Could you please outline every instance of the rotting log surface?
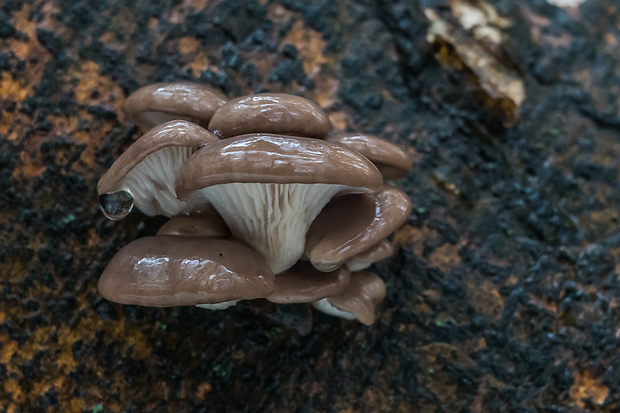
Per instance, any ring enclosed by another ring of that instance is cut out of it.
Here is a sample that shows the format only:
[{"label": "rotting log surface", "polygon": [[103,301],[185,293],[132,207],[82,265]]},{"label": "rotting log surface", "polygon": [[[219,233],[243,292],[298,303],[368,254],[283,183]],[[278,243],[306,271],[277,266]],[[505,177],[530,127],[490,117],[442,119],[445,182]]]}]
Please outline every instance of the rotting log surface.
[{"label": "rotting log surface", "polygon": [[[618,161],[620,154],[620,12],[614,0],[589,0],[577,7],[556,7],[553,1],[491,1],[502,36],[501,48],[471,46],[471,32],[454,30],[432,44],[427,43],[431,14],[450,20],[450,1],[226,1],[80,1],[4,0],[0,6],[0,282],[0,407],[7,412],[155,411],[324,412],[535,412],[614,411],[620,410],[619,294],[620,255]],[[108,303],[95,291],[98,277],[115,252],[135,238],[153,234],[164,221],[137,213],[118,223],[107,222],[97,207],[96,180],[140,133],[119,110],[126,96],[144,84],[181,79],[211,84],[231,97],[263,90],[300,93],[326,108],[335,127],[370,132],[410,147],[416,163],[410,177],[398,183],[414,200],[414,212],[395,238],[401,248],[396,256],[374,268],[387,282],[388,294],[372,327],[328,317],[302,306],[277,306],[263,302],[242,303],[226,311],[210,312],[192,308],[149,309]],[[523,83],[525,98],[517,121],[513,112],[518,93],[491,96],[495,81],[506,74]],[[481,52],[496,57],[500,70],[486,79],[485,66],[474,67]]]}]

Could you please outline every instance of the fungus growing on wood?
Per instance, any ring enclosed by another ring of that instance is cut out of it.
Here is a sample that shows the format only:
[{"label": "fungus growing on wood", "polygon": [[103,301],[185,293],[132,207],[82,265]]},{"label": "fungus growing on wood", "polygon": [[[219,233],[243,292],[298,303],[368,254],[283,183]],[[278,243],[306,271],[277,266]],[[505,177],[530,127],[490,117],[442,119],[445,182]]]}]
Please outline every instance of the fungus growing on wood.
[{"label": "fungus growing on wood", "polygon": [[126,107],[132,117],[147,127],[170,118],[190,119],[212,129],[215,133],[187,120],[174,120],[154,127],[127,149],[100,180],[98,187],[102,208],[109,219],[120,219],[127,215],[134,204],[146,214],[171,216],[170,220],[159,229],[156,236],[138,239],[119,251],[100,277],[99,290],[103,296],[115,302],[148,306],[194,305],[202,308],[224,309],[242,300],[263,298],[276,303],[311,303],[326,314],[373,323],[375,307],[385,294],[385,285],[376,275],[359,271],[392,254],[393,246],[386,238],[405,220],[411,209],[411,202],[402,191],[383,185],[383,180],[405,176],[411,167],[411,160],[399,147],[370,135],[338,134],[324,140],[331,128],[328,117],[317,105],[303,98],[282,94],[262,94],[243,97],[224,104],[224,97],[202,86],[189,84],[160,84],[142,89],[128,99]]}]

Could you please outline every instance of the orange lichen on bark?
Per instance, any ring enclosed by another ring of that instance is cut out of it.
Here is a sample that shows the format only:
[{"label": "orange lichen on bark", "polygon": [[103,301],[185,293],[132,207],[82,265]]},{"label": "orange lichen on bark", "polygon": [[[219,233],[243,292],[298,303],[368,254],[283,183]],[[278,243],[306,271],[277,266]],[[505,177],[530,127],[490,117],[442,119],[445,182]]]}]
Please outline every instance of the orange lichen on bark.
[{"label": "orange lichen on bark", "polygon": [[315,90],[316,94],[315,98],[317,103],[323,108],[328,108],[334,104],[338,99],[337,97],[340,85],[340,81],[338,79],[330,77],[326,77],[318,84],[316,86]]},{"label": "orange lichen on bark", "polygon": [[200,44],[198,40],[193,37],[186,36],[178,39],[177,47],[178,45],[178,51],[183,54],[190,54],[196,52]]},{"label": "orange lichen on bark", "polygon": [[32,90],[32,84],[30,88],[24,86],[19,82],[13,79],[13,76],[7,72],[2,72],[0,79],[0,99],[5,100],[9,100],[15,102],[22,102]]},{"label": "orange lichen on bark", "polygon": [[486,408],[486,396],[490,390],[502,390],[506,388],[506,385],[502,382],[498,380],[490,374],[486,374],[481,380],[476,392],[476,397],[470,408],[471,411],[477,413],[483,413],[488,411]]},{"label": "orange lichen on bark", "polygon": [[[9,400],[18,405],[34,401],[49,390],[62,394],[71,394],[77,383],[71,378],[71,373],[75,371],[80,363],[74,356],[73,345],[80,340],[93,341],[97,332],[104,331],[107,337],[115,337],[124,342],[125,351],[131,350],[133,359],[147,359],[151,354],[151,347],[138,326],[124,321],[108,322],[86,314],[74,328],[64,324],[57,326],[49,325],[33,329],[27,340],[20,346],[6,334],[0,334],[0,362],[6,366],[10,379],[4,383],[5,396],[11,395]],[[41,378],[26,393],[19,385],[22,364],[29,360],[37,360],[36,367]],[[86,400],[75,398],[59,398],[59,411],[80,412],[86,405]],[[79,296],[80,308],[88,312],[90,308],[85,296]],[[94,373],[103,378],[105,373],[100,369],[104,366],[90,366]],[[55,348],[53,356],[40,356],[50,348]],[[112,411],[120,411],[119,405],[105,406]],[[92,394],[89,389],[86,393],[101,400],[102,394]],[[119,376],[113,382],[124,383],[123,377]]]},{"label": "orange lichen on bark", "polygon": [[461,263],[461,259],[459,252],[462,244],[460,241],[459,244],[453,245],[455,244],[446,243],[436,249],[429,255],[428,266],[439,268],[442,272],[447,273],[459,267]]},{"label": "orange lichen on bark", "polygon": [[337,111],[339,112],[334,112],[329,114],[330,121],[335,129],[345,130],[352,122],[351,116],[342,111]]},{"label": "orange lichen on bark", "polygon": [[411,248],[418,258],[423,256],[423,255],[426,242],[437,239],[439,233],[434,229],[432,229],[425,225],[421,228],[413,227],[408,225],[404,225],[395,232],[393,240],[395,246],[401,245],[404,248]]},{"label": "orange lichen on bark", "polygon": [[[28,38],[8,38],[5,42],[7,47],[17,59],[25,61],[28,76],[23,76],[17,84],[22,90],[18,95],[22,98],[18,99],[12,98],[19,105],[27,95],[31,94],[40,81],[46,65],[51,57],[50,53],[41,45],[37,39],[37,28],[45,25],[43,23],[37,24],[29,20],[29,15],[31,10],[29,5],[24,5],[21,10],[17,13],[14,22],[16,30],[28,34]],[[6,82],[3,74],[2,83]],[[2,96],[3,100],[6,97]]]},{"label": "orange lichen on bark", "polygon": [[328,61],[323,55],[323,51],[326,45],[326,41],[322,39],[321,34],[314,30],[305,26],[303,21],[297,21],[293,26],[291,30],[282,42],[283,45],[290,44],[294,45],[298,51],[302,59],[305,73],[311,78],[315,78],[317,74],[321,71],[321,65]]},{"label": "orange lichen on bark", "polygon": [[474,282],[469,283],[467,287],[467,294],[471,303],[477,311],[487,316],[491,322],[495,322],[499,320],[504,309],[504,299],[500,293],[497,285],[487,278],[478,283]]},{"label": "orange lichen on bark", "polygon": [[589,399],[594,403],[599,405],[603,404],[609,392],[609,388],[603,383],[600,378],[594,377],[588,370],[581,373],[577,371],[573,371],[573,376],[575,380],[569,391],[570,396],[580,408],[585,408],[585,401]]},{"label": "orange lichen on bark", "polygon": [[108,105],[119,113],[125,97],[123,92],[119,85],[108,76],[100,74],[100,67],[96,62],[90,61],[86,61],[71,68],[67,74],[67,79],[77,79],[78,82],[75,87],[75,98],[78,103],[84,105]]}]

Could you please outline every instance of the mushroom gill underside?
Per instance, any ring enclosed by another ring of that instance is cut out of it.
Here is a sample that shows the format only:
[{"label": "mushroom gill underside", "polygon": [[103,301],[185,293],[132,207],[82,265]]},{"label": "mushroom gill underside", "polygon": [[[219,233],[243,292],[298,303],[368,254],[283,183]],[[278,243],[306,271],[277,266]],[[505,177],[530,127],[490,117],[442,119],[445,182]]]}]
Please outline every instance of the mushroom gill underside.
[{"label": "mushroom gill underside", "polygon": [[[411,210],[411,203],[405,193],[388,185],[380,186],[382,181],[393,178],[396,174],[381,175],[381,170],[397,169],[400,178],[412,167],[405,152],[377,137],[361,135],[337,135],[333,140],[336,146],[355,153],[354,157],[341,155],[345,164],[358,156],[368,174],[376,173],[376,185],[345,185],[342,177],[327,179],[323,165],[318,161],[316,177],[274,181],[238,182],[232,178],[179,193],[180,176],[190,162],[208,164],[195,157],[207,146],[218,152],[229,139],[206,141],[196,146],[184,146],[180,143],[143,152],[145,156],[120,179],[111,192],[100,193],[102,208],[110,219],[123,219],[134,205],[145,214],[172,217],[155,236],[138,239],[119,251],[106,268],[99,281],[99,291],[107,299],[118,303],[158,307],[190,305],[213,310],[222,310],[243,301],[263,298],[275,303],[308,303],[325,314],[370,325],[375,321],[375,310],[385,295],[385,285],[379,277],[366,271],[369,266],[392,255],[394,247],[387,237],[401,225]],[[259,104],[245,106],[242,110],[217,96],[212,103],[214,124],[231,136],[241,130],[245,133],[284,133],[319,142],[327,138],[329,122],[327,115],[315,104],[305,104],[303,98],[277,94],[263,99],[276,101],[278,111],[297,111],[295,117],[265,118]],[[164,116],[134,107],[133,119],[145,119],[152,124],[171,119],[192,119],[195,115],[171,108]],[[295,165],[290,136],[282,136],[285,161]],[[282,166],[282,161],[260,161],[275,171]],[[279,137],[265,137],[265,145],[277,146]],[[363,156],[356,151],[355,145],[369,148]],[[199,181],[205,174],[185,174]],[[305,164],[293,170],[301,174],[307,169]],[[253,161],[242,161],[240,169],[249,166]],[[176,85],[165,85],[173,91]]]},{"label": "mushroom gill underside", "polygon": [[335,194],[346,189],[344,185],[310,184],[244,183],[218,184],[198,191],[189,198],[196,204],[208,202],[212,204],[229,226],[233,235],[247,243],[262,255],[273,272],[277,274],[289,268],[300,259],[304,251],[306,234],[311,224],[321,210]]}]

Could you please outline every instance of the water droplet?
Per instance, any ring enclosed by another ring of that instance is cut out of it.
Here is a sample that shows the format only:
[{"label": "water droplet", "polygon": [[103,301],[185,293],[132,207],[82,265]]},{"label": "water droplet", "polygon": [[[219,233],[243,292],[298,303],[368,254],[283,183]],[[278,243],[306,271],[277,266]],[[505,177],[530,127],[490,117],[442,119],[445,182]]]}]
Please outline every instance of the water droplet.
[{"label": "water droplet", "polygon": [[126,191],[120,191],[115,193],[100,195],[99,200],[102,211],[107,218],[111,220],[120,220],[126,217],[131,211],[134,205],[134,200],[131,194]]}]

